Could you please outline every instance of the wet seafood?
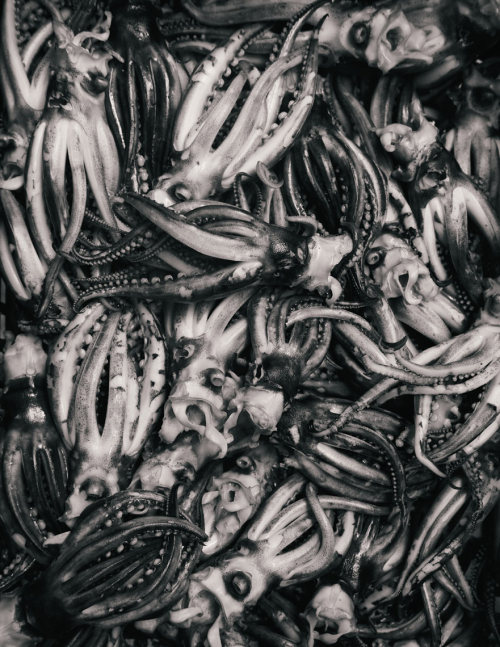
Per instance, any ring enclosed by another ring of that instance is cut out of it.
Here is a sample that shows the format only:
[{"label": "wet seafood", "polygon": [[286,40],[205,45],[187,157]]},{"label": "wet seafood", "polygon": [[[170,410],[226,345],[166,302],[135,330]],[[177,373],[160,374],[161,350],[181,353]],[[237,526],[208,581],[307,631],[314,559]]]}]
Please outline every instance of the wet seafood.
[{"label": "wet seafood", "polygon": [[467,647],[500,644],[498,605],[500,490],[500,238],[498,133],[498,7],[490,0],[415,0],[411,2],[183,0],[87,0],[69,7],[64,0],[4,0],[0,16],[0,513],[0,643],[30,647],[350,647]]}]

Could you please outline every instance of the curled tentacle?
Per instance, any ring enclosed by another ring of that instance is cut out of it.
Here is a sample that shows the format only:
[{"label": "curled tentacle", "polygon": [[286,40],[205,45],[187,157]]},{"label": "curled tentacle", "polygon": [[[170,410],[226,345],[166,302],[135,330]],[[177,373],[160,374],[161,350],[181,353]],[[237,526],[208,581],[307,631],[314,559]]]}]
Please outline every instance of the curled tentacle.
[{"label": "curled tentacle", "polygon": [[[142,303],[138,302],[133,310],[107,313],[101,305],[95,305],[71,322],[58,339],[49,359],[49,391],[56,420],[67,446],[71,451],[71,473],[72,493],[67,503],[67,518],[72,520],[91,499],[115,493],[128,482],[130,468],[139,456],[152,428],[159,418],[165,400],[165,376],[166,352],[163,339],[153,313]],[[140,334],[142,342],[136,341]]]},{"label": "curled tentacle", "polygon": [[7,386],[4,396],[4,406],[6,411],[4,436],[2,442],[1,514],[3,521],[11,530],[14,541],[32,557],[42,564],[50,562],[52,551],[43,544],[49,535],[66,529],[59,519],[63,511],[67,493],[68,473],[66,453],[53,423],[45,390],[45,367],[46,357],[39,340],[30,336],[19,335],[5,354]]},{"label": "curled tentacle", "polygon": [[[174,590],[179,596],[189,572],[184,570],[184,564],[194,566],[192,555],[197,553],[204,535],[196,526],[179,516],[176,508],[175,493],[169,496],[159,492],[122,492],[95,503],[84,512],[63,545],[59,556],[44,574],[26,593],[29,618],[44,634],[53,635],[54,631],[67,631],[78,622],[108,627],[161,613],[175,599]],[[58,619],[57,630],[51,622],[53,617]]]},{"label": "curled tentacle", "polygon": [[[325,357],[331,337],[331,329],[328,320],[314,318],[309,311],[307,300],[273,292],[257,294],[249,303],[249,325],[254,357],[251,375],[247,379],[248,384],[239,392],[229,405],[233,410],[225,425],[226,430],[247,428],[252,434],[269,433],[274,430],[282,414],[284,406],[294,398],[301,384],[319,365]],[[291,325],[287,325],[289,315],[304,310],[307,316],[298,318]]]}]

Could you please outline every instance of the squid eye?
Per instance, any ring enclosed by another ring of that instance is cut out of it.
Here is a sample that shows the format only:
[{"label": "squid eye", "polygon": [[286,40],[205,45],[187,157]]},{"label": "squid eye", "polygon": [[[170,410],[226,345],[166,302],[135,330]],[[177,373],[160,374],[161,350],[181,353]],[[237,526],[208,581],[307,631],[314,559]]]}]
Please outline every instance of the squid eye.
[{"label": "squid eye", "polygon": [[371,267],[376,267],[383,263],[385,256],[385,252],[384,254],[381,250],[373,251],[368,252],[365,260],[367,265]]},{"label": "squid eye", "polygon": [[402,229],[400,225],[396,223],[391,223],[384,226],[384,231],[386,231],[389,233],[399,235],[402,233]]},{"label": "squid eye", "polygon": [[236,464],[239,469],[244,472],[248,473],[255,470],[256,466],[254,461],[249,457],[244,455],[236,458]]},{"label": "squid eye", "polygon": [[180,359],[188,359],[193,356],[195,348],[193,344],[186,344],[186,345],[177,349],[177,357]]},{"label": "squid eye", "polygon": [[393,28],[388,30],[386,34],[386,39],[389,44],[391,51],[395,51],[402,42],[404,38],[402,31],[398,28]]},{"label": "squid eye", "polygon": [[206,376],[208,384],[216,389],[220,389],[224,385],[225,379],[225,375],[221,370],[217,369],[209,369]]},{"label": "squid eye", "polygon": [[493,107],[497,98],[494,92],[487,88],[482,88],[481,87],[473,89],[471,96],[471,102],[473,106],[478,108],[482,110],[486,110]]},{"label": "squid eye", "polygon": [[251,581],[249,576],[245,573],[241,571],[237,571],[228,577],[226,581],[226,586],[228,590],[236,599],[241,600],[248,596],[251,590]]},{"label": "squid eye", "polygon": [[367,47],[370,37],[370,28],[369,23],[363,22],[358,22],[353,25],[350,31],[349,36],[351,43],[355,48],[360,49],[364,49]]},{"label": "squid eye", "polygon": [[82,485],[81,490],[84,491],[88,500],[98,500],[103,498],[109,494],[107,490],[108,490],[104,483],[101,479],[90,477]]},{"label": "squid eye", "polygon": [[492,297],[489,299],[487,308],[489,313],[494,316],[496,317],[500,317],[500,295],[495,295],[497,296]]},{"label": "squid eye", "polygon": [[176,199],[181,202],[186,201],[191,199],[191,193],[188,188],[181,184],[179,184],[174,187],[173,188],[173,194]]}]

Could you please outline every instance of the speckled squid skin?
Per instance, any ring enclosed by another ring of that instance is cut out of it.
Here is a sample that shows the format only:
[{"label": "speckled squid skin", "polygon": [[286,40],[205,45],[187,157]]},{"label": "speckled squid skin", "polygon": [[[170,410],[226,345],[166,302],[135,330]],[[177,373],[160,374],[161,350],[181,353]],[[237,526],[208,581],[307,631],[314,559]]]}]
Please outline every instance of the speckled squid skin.
[{"label": "speckled squid skin", "polygon": [[[93,304],[71,322],[56,342],[49,359],[49,391],[56,420],[71,455],[71,471],[72,493],[67,502],[67,519],[73,519],[88,503],[88,497],[107,496],[116,492],[130,479],[129,469],[137,459],[152,429],[160,418],[166,395],[166,379],[167,361],[164,340],[153,313],[144,303],[137,302],[134,308],[127,311],[107,312],[101,304]],[[109,359],[109,368],[104,422],[98,420],[98,408],[100,381],[105,364]],[[144,356],[138,361],[130,352],[135,333],[135,327],[140,330],[144,340]]]}]

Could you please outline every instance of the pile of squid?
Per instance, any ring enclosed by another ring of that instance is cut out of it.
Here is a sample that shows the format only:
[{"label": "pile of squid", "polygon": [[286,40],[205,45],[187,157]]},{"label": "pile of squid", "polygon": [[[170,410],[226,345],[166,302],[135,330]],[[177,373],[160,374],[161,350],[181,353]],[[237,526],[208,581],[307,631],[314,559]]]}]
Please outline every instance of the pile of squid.
[{"label": "pile of squid", "polygon": [[317,0],[2,0],[0,12],[0,641],[6,647],[315,647],[469,647],[500,644],[500,57],[500,8],[496,0]]}]

